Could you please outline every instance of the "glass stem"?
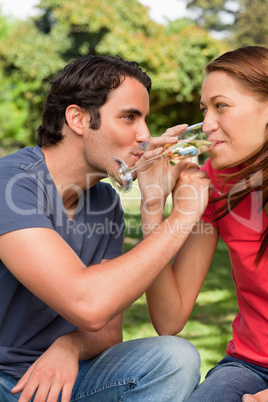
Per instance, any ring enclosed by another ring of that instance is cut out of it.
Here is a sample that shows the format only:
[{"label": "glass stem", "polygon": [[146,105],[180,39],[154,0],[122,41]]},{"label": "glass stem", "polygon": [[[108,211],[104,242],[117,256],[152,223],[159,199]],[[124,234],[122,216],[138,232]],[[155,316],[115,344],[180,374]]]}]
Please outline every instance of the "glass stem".
[{"label": "glass stem", "polygon": [[161,156],[163,155],[156,155],[156,156],[151,158],[147,161],[140,165],[136,166],[133,167],[129,169],[131,173],[136,171],[152,163],[156,160],[163,157]]}]

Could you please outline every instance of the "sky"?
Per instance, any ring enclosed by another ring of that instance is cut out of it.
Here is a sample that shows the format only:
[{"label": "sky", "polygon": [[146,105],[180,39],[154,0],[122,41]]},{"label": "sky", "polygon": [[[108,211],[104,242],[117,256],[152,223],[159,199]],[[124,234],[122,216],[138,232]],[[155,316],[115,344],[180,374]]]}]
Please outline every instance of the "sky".
[{"label": "sky", "polygon": [[[143,4],[149,7],[150,9],[149,13],[150,17],[158,23],[163,24],[165,23],[166,19],[171,20],[177,19],[183,17],[185,14],[185,6],[183,0],[138,0]],[[29,16],[35,15],[36,10],[34,10],[34,6],[39,3],[39,0],[0,0],[0,4],[4,15],[10,15],[22,19],[26,18]]]}]

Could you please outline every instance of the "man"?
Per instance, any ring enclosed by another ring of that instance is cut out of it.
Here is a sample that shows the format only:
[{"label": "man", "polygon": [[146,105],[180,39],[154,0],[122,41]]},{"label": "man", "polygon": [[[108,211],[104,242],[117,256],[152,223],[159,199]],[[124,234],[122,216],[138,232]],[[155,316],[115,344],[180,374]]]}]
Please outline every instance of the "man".
[{"label": "man", "polygon": [[[137,65],[115,57],[84,56],[70,63],[53,81],[44,107],[42,123],[38,130],[37,146],[21,150],[0,160],[1,199],[0,204],[1,219],[0,230],[0,400],[25,402],[30,400],[51,402],[59,400],[112,401],[124,400],[147,401],[180,401],[187,397],[199,382],[199,357],[194,347],[185,340],[174,337],[160,337],[122,342],[122,312],[144,293],[176,253],[188,234],[169,229],[179,220],[193,226],[200,216],[202,210],[189,216],[182,213],[183,201],[175,200],[172,213],[162,224],[131,251],[122,255],[124,220],[119,198],[110,186],[99,181],[105,176],[107,163],[112,156],[119,156],[130,166],[161,151],[161,146],[174,140],[174,136],[186,127],[180,126],[170,129],[160,138],[152,140],[143,156],[139,144],[150,139],[146,121],[149,111],[150,79]],[[179,167],[168,167],[171,173],[173,186],[181,171],[185,169],[183,186],[191,175],[193,185],[198,189],[202,181],[206,183],[205,177],[196,169],[187,175],[187,162]],[[147,171],[140,172],[140,183],[143,194],[143,208],[152,201],[148,190],[151,180]]]}]

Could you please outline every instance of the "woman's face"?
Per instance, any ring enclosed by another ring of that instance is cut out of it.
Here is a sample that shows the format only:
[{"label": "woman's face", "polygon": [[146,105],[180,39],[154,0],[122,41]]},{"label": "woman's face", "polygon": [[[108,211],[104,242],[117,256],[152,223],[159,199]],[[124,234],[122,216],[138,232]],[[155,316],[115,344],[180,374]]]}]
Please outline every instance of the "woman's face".
[{"label": "woman's face", "polygon": [[208,135],[210,139],[216,142],[209,152],[213,168],[217,170],[238,165],[261,147],[268,135],[268,102],[259,101],[256,97],[239,82],[230,75],[222,71],[216,71],[208,74],[203,82],[200,106],[204,116],[204,130]]}]

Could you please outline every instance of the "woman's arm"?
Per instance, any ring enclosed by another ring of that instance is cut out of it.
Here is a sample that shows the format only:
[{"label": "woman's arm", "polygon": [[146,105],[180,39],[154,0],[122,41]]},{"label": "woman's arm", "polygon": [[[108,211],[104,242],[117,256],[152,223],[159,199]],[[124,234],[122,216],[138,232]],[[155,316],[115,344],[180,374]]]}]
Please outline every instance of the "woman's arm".
[{"label": "woman's arm", "polygon": [[196,226],[177,254],[172,265],[168,265],[164,271],[160,274],[146,293],[149,311],[152,322],[156,330],[160,335],[171,334],[176,334],[182,330],[188,319],[201,288],[211,263],[216,247],[218,240],[218,232],[216,228],[209,224],[201,220]]},{"label": "woman's arm", "polygon": [[[167,195],[175,187],[173,191],[173,202],[175,209],[180,211],[181,218],[176,221],[170,229],[174,236],[171,242],[179,241],[177,254],[172,267],[169,262],[146,292],[149,311],[153,325],[160,335],[177,333],[182,330],[191,312],[212,260],[218,240],[218,230],[211,225],[201,221],[192,229],[192,225],[187,225],[187,217],[198,216],[196,223],[200,219],[208,201],[208,186],[210,182],[205,172],[199,170],[198,166],[189,161],[182,161],[174,168],[167,164],[161,167],[160,162],[151,167],[151,173],[154,177],[154,185],[147,188],[140,173],[139,182],[142,187],[142,195],[141,212],[144,237],[157,230],[164,218],[164,208]],[[158,179],[166,173],[166,182],[163,187],[163,179]]]}]

